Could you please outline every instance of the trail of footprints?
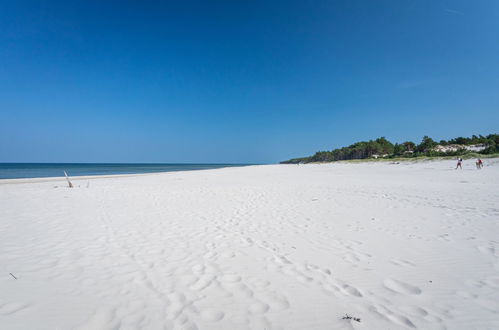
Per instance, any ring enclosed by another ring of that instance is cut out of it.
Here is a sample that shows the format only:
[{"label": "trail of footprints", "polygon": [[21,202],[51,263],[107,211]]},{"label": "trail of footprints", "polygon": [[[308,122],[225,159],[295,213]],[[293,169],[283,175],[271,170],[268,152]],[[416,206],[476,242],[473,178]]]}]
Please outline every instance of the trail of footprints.
[{"label": "trail of footprints", "polygon": [[[395,308],[389,299],[359,288],[347,282],[336,277],[331,269],[321,267],[313,264],[294,262],[290,257],[277,253],[279,249],[271,243],[264,241],[256,241],[254,243],[267,250],[273,254],[267,260],[267,270],[271,272],[279,272],[284,275],[294,277],[297,281],[307,285],[311,285],[320,288],[325,294],[338,297],[343,296],[354,298],[360,298],[359,301],[364,305],[367,312],[376,314],[387,321],[406,328],[417,328],[410,317],[420,318],[433,325],[440,324],[442,329],[446,327],[442,325],[443,319],[437,315],[445,315],[445,310],[436,312],[431,312],[420,307],[416,306],[400,306]],[[383,281],[383,285],[387,291],[400,295],[415,296],[422,294],[422,290],[418,287],[396,279],[391,278],[387,278]],[[361,245],[361,243],[356,241],[350,241],[346,242],[340,241],[336,245],[344,248],[346,255],[353,253],[357,256],[365,258],[370,258],[371,254],[365,254],[352,247]],[[402,267],[415,267],[415,264],[407,260],[397,259],[393,259],[389,261],[394,265]],[[359,262],[358,258],[351,260],[348,258],[344,258],[345,261]],[[248,242],[254,242],[250,238],[247,238]]]},{"label": "trail of footprints", "polygon": [[[290,304],[284,295],[268,290],[269,282],[258,278],[244,278],[236,273],[223,271],[216,265],[219,259],[233,258],[237,255],[245,255],[240,251],[235,251],[226,243],[213,243],[226,240],[223,228],[215,228],[215,235],[206,244],[199,240],[203,233],[194,233],[198,240],[199,248],[191,249],[186,242],[197,241],[190,239],[179,240],[179,249],[175,251],[162,249],[162,253],[170,257],[165,265],[160,262],[145,263],[144,250],[152,248],[146,245],[141,247],[135,252],[122,242],[126,242],[113,230],[111,225],[105,224],[108,235],[103,243],[107,246],[112,245],[116,249],[123,252],[123,256],[129,259],[129,263],[112,265],[114,274],[121,273],[117,266],[134,265],[135,270],[123,270],[123,286],[119,294],[128,295],[137,303],[121,306],[116,306],[108,310],[98,310],[80,329],[93,329],[101,327],[112,329],[125,329],[148,328],[154,320],[149,319],[151,304],[136,296],[137,289],[141,287],[153,292],[159,306],[163,306],[163,312],[157,311],[162,318],[159,324],[165,324],[167,329],[198,329],[199,322],[207,324],[226,321],[235,324],[239,324],[239,328],[271,328],[271,322],[264,316],[268,311],[278,312],[289,308]],[[246,306],[239,310],[231,310],[229,314],[223,309],[232,305],[235,299],[245,301]],[[162,267],[165,278],[161,279],[150,276],[159,272],[148,272],[148,268]],[[182,245],[186,245],[184,250],[199,251],[199,255],[181,254]],[[217,310],[203,301],[208,297],[216,302]],[[116,291],[102,292],[103,297],[116,295]],[[253,240],[247,239],[242,244],[253,245]],[[158,257],[152,252],[151,257]],[[140,257],[135,255],[140,252]]]},{"label": "trail of footprints", "polygon": [[[406,312],[407,316],[394,311],[389,302],[378,299],[368,292],[336,277],[332,270],[308,263],[301,263],[280,252],[281,248],[269,241],[254,239],[236,231],[229,231],[224,227],[214,228],[206,227],[197,231],[192,231],[168,246],[156,247],[148,243],[145,237],[140,237],[140,233],[130,237],[119,233],[107,219],[103,226],[107,234],[84,252],[113,256],[120,252],[121,257],[109,263],[110,269],[102,272],[124,283],[119,291],[114,288],[101,292],[102,298],[126,295],[128,303],[107,308],[100,308],[78,329],[150,329],[152,324],[163,324],[168,329],[196,330],[203,324],[215,324],[221,321],[236,325],[242,329],[272,329],[272,324],[268,314],[284,311],[291,307],[291,303],[284,294],[270,290],[271,283],[261,278],[245,278],[241,273],[222,271],[217,264],[218,260],[243,256],[245,248],[255,247],[265,252],[266,270],[294,278],[299,283],[320,288],[327,296],[346,296],[355,299],[360,298],[368,311],[380,315],[390,322],[410,328],[415,326],[410,319],[411,312],[415,315],[425,314],[428,319],[434,316],[423,310]],[[343,255],[343,260],[355,266],[372,256],[359,250],[360,242],[328,239],[324,238],[324,246]],[[399,294],[416,295],[421,293],[421,289],[394,279],[386,279],[383,284],[389,290]],[[14,303],[0,304],[0,313],[5,315],[21,311],[30,306]],[[79,280],[83,287],[96,284],[87,277],[81,276]],[[407,267],[414,266],[410,261],[392,260],[392,264]],[[154,299],[145,299],[137,293],[146,289]],[[228,245],[227,235],[238,239],[235,246]],[[230,308],[234,301],[244,301],[244,306]],[[204,303],[207,297],[218,302],[215,306]],[[72,258],[83,258],[80,252],[69,252]],[[167,255],[167,262],[158,261],[158,255]],[[199,251],[197,255],[182,253],[182,250]],[[493,302],[481,301],[486,307],[493,308]],[[47,259],[42,267],[56,266]],[[127,246],[127,240],[136,242],[134,246]],[[188,244],[198,244],[194,249]],[[210,240],[203,239],[209,233]],[[162,274],[163,278],[158,278],[156,274]]]},{"label": "trail of footprints", "polygon": [[[183,237],[174,237],[162,232],[157,234],[174,241],[163,247],[153,246],[147,242],[146,236],[121,234],[108,222],[104,226],[108,232],[102,243],[107,247],[111,245],[128,259],[127,263],[113,265],[112,276],[122,276],[123,285],[120,292],[111,291],[102,293],[104,297],[118,294],[131,296],[126,305],[99,310],[82,326],[80,330],[97,328],[116,329],[129,329],[150,328],[150,324],[164,324],[167,329],[196,330],[203,324],[216,324],[223,321],[243,329],[272,329],[270,314],[288,310],[292,304],[284,294],[270,290],[271,283],[261,278],[248,277],[236,272],[223,270],[219,266],[218,261],[229,258],[246,257],[245,248],[257,248],[264,252],[266,271],[279,273],[307,286],[319,288],[326,295],[334,297],[347,297],[358,300],[367,312],[376,314],[394,324],[408,328],[416,328],[413,317],[422,318],[430,322],[442,323],[441,313],[432,312],[419,307],[395,306],[385,297],[371,293],[337,277],[333,270],[308,263],[297,262],[281,251],[281,247],[269,241],[251,238],[248,234],[264,231],[256,225],[239,224],[242,218],[251,218],[251,213],[239,212],[233,219],[213,225],[186,230]],[[354,240],[341,240],[318,234],[317,240],[308,240],[312,247],[332,252],[353,267],[367,267],[367,261],[373,256],[360,250],[362,243]],[[422,294],[422,289],[394,278],[386,278],[381,284],[387,292],[400,295],[417,296]],[[151,302],[141,298],[137,293],[139,287],[153,293],[157,313],[151,313]],[[401,267],[415,267],[413,263],[407,260],[391,259],[391,264]],[[477,247],[482,254],[496,255],[495,245]],[[480,300],[485,308],[495,308],[494,302]],[[490,285],[499,285],[497,278],[486,279]],[[127,247],[126,241],[136,241],[140,236],[139,243]],[[244,301],[244,306],[233,307],[234,301]],[[0,306],[0,312],[17,309]],[[168,261],[158,260],[158,255],[164,255]],[[216,306],[207,302],[207,298],[217,302]],[[181,251],[198,251],[195,255]],[[297,226],[291,222],[285,226]],[[156,274],[162,274],[164,278],[158,278]],[[181,226],[177,222],[171,226]]]}]

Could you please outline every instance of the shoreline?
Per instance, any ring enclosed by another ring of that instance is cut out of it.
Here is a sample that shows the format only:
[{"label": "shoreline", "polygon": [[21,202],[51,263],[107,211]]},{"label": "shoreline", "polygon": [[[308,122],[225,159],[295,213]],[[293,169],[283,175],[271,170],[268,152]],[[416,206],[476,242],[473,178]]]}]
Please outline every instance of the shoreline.
[{"label": "shoreline", "polygon": [[[114,174],[90,175],[68,175],[71,181],[86,180],[90,180],[102,178],[113,178],[126,177],[145,176],[149,175],[170,173],[189,172],[205,171],[226,169],[229,168],[236,168],[258,166],[273,165],[275,164],[251,164],[249,165],[231,166],[215,168],[197,169],[183,170],[163,171],[140,173]],[[13,184],[30,183],[51,182],[62,181],[66,181],[66,179],[63,175],[59,177],[43,177],[21,178],[0,178],[0,184]]]},{"label": "shoreline", "polygon": [[[181,173],[205,171],[211,171],[238,168],[258,167],[269,166],[284,166],[297,165],[301,166],[312,165],[360,165],[364,164],[369,165],[375,164],[392,165],[415,164],[433,162],[431,163],[436,163],[454,160],[454,158],[430,157],[420,158],[384,159],[364,159],[346,160],[330,162],[313,162],[301,164],[282,164],[278,163],[274,164],[257,164],[204,169],[182,170],[158,172],[140,173],[118,174],[89,175],[87,176],[69,176],[71,181],[77,181],[101,179],[135,177],[157,175],[162,175],[168,173]],[[12,178],[0,179],[0,185],[5,184],[12,184],[35,183],[66,181],[64,176],[58,177],[45,177],[23,178]],[[499,162],[499,156],[494,155],[495,157],[483,158],[489,160],[489,166]]]}]

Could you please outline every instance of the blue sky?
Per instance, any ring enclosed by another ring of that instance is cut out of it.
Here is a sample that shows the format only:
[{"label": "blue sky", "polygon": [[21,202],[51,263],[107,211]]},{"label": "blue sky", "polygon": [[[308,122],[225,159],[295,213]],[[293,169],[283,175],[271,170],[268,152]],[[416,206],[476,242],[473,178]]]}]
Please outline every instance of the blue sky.
[{"label": "blue sky", "polygon": [[162,4],[158,1],[0,1],[0,162],[233,162],[269,163],[348,145],[356,141],[385,136],[396,143],[408,140],[420,141],[424,134],[439,139],[498,132],[499,112],[499,0],[472,1],[406,0],[378,1],[166,1]]}]

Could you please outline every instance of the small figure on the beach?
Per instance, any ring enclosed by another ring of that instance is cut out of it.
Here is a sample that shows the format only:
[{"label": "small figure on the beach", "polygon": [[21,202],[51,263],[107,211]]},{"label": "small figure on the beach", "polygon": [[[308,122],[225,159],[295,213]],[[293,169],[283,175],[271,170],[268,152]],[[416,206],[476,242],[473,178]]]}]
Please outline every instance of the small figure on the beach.
[{"label": "small figure on the beach", "polygon": [[479,157],[476,162],[476,166],[478,170],[479,169],[483,168],[483,162]]},{"label": "small figure on the beach", "polygon": [[456,171],[459,167],[462,171],[462,163],[463,159],[461,158],[456,159],[458,160],[457,162]]}]

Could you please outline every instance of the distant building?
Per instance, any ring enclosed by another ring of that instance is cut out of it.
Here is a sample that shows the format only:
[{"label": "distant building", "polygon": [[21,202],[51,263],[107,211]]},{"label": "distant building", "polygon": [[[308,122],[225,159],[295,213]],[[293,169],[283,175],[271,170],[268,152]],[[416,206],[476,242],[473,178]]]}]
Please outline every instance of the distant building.
[{"label": "distant building", "polygon": [[466,145],[451,144],[449,145],[444,145],[446,146],[440,145],[438,145],[432,149],[435,151],[444,153],[449,152],[453,152],[461,150],[473,151],[474,152],[479,152],[486,149],[488,147],[484,144]]},{"label": "distant building", "polygon": [[384,158],[389,156],[389,154],[385,154],[381,155],[377,154],[373,154],[371,157],[376,159],[380,157]]}]

